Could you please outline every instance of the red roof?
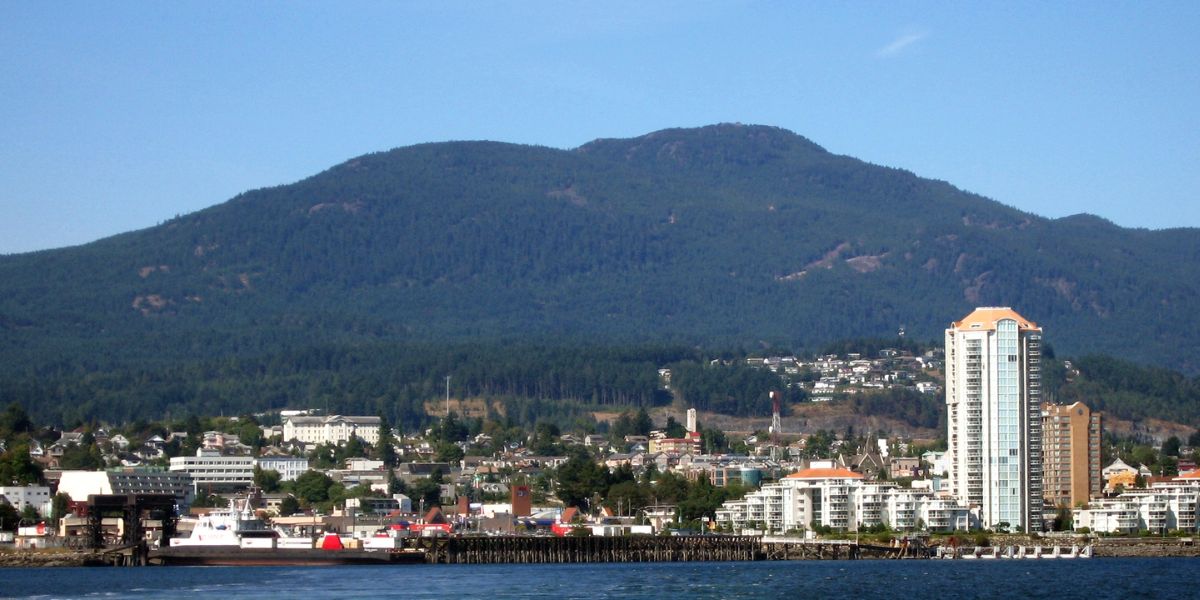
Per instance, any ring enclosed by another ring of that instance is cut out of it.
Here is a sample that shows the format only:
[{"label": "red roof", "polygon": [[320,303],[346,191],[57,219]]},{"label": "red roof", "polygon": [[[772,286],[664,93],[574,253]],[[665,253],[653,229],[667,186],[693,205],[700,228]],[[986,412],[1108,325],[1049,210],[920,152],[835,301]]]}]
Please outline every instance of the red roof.
[{"label": "red roof", "polygon": [[785,479],[863,479],[863,475],[844,468],[809,468],[787,475]]},{"label": "red roof", "polygon": [[423,519],[426,524],[442,524],[447,522],[447,521],[440,507],[434,505],[428,512]]},{"label": "red roof", "polygon": [[561,514],[559,520],[560,523],[571,523],[574,518],[579,515],[579,509],[576,507],[567,507]]}]

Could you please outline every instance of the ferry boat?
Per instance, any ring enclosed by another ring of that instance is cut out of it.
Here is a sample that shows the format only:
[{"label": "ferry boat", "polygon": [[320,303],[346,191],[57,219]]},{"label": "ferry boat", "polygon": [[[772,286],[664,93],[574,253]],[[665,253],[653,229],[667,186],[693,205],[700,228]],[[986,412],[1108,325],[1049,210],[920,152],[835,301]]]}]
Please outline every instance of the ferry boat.
[{"label": "ferry boat", "polygon": [[250,509],[248,498],[243,501],[240,510],[236,505],[236,501],[231,500],[228,509],[217,509],[199,517],[188,538],[171,538],[170,547],[205,546],[252,548],[275,548],[279,533],[271,528]]},{"label": "ferry boat", "polygon": [[239,501],[231,501],[228,509],[216,509],[198,518],[189,537],[172,538],[168,547],[151,551],[147,561],[151,564],[225,566],[296,566],[397,563],[420,563],[426,560],[424,552],[416,549],[405,549],[399,541],[400,535],[393,533],[385,540],[374,541],[369,550],[346,547],[336,533],[328,533],[315,548],[311,537],[295,538],[282,535],[257,516],[250,507],[250,498]]}]

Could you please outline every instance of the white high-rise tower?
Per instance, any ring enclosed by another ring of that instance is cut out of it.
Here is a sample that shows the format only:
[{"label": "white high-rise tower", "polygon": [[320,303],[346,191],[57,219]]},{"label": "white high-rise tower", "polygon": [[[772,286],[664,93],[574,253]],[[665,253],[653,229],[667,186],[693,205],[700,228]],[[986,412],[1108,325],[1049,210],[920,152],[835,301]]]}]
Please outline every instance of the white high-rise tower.
[{"label": "white high-rise tower", "polygon": [[1006,522],[1011,530],[1036,531],[1042,530],[1042,472],[1040,364],[1042,331],[1037,325],[1007,307],[982,307],[946,329],[946,393],[951,491],[961,502],[978,509],[984,528],[994,528]]}]

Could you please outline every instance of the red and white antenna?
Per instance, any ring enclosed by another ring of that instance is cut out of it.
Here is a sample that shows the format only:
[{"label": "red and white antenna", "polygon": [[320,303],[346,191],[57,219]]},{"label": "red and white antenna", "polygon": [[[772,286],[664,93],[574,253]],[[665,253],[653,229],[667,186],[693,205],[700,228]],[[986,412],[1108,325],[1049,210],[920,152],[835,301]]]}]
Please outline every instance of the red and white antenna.
[{"label": "red and white antenna", "polygon": [[770,430],[772,441],[777,444],[781,430],[781,394],[778,390],[773,390],[768,394],[772,401],[772,422]]}]

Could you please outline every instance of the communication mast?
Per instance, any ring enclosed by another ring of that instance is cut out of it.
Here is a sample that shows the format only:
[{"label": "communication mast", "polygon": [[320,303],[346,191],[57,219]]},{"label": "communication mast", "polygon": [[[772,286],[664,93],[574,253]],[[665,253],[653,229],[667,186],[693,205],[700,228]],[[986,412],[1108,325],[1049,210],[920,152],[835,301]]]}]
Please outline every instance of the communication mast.
[{"label": "communication mast", "polygon": [[772,401],[772,421],[770,431],[772,443],[777,445],[781,429],[781,393],[776,390],[772,390],[769,394]]}]

